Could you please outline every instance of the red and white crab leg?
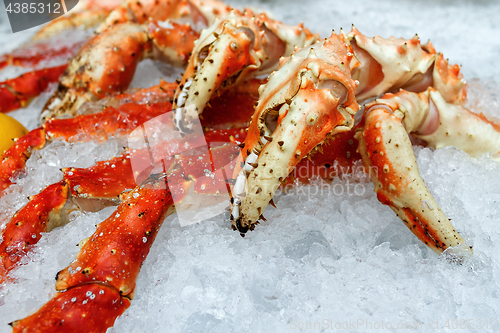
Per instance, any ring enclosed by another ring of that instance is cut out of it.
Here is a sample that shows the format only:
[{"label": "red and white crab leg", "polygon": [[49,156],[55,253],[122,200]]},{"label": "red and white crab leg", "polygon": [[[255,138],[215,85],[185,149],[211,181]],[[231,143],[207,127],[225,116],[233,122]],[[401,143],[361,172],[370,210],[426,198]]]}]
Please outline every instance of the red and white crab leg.
[{"label": "red and white crab leg", "polygon": [[95,101],[110,93],[124,91],[128,86],[133,78],[138,62],[146,57],[167,57],[173,64],[180,65],[187,61],[194,42],[199,36],[189,25],[180,25],[172,22],[168,28],[162,28],[152,21],[147,27],[129,22],[113,26],[91,39],[70,62],[66,71],[61,78],[58,89],[48,101],[42,112],[42,120],[65,115],[74,116],[79,107],[84,103],[90,101]]},{"label": "red and white crab leg", "polygon": [[29,203],[16,213],[6,226],[2,233],[2,241],[0,244],[0,285],[8,280],[8,274],[30,250],[31,247],[38,242],[41,237],[41,233],[49,231],[62,223],[60,211],[66,203],[68,195],[68,186],[62,181],[49,186],[38,194],[29,198]]},{"label": "red and white crab leg", "polygon": [[22,258],[28,253],[41,238],[43,233],[48,232],[68,222],[68,215],[72,210],[97,211],[109,205],[114,205],[120,201],[120,196],[123,191],[134,188],[136,184],[127,154],[113,159],[99,162],[94,166],[88,169],[72,168],[62,168],[63,180],[47,187],[38,194],[30,197],[28,203],[15,213],[2,232],[2,241],[0,245],[0,284],[8,280],[8,273],[20,263]]},{"label": "red and white crab leg", "polygon": [[353,116],[358,108],[355,97],[356,84],[351,80],[349,64],[351,60],[351,54],[342,35],[332,34],[331,37],[305,48],[296,50],[291,57],[281,60],[280,69],[269,76],[269,82],[261,87],[259,103],[256,107],[248,133],[234,173],[235,183],[232,189],[233,203],[231,214],[233,226],[243,233],[252,229],[273,197],[282,180],[284,180],[297,164],[330,135],[350,130],[354,122]]},{"label": "red and white crab leg", "polygon": [[377,172],[369,172],[379,200],[392,208],[414,234],[438,254],[450,247],[455,247],[466,242],[457,232],[437,204],[419,174],[416,161],[408,135],[409,133],[427,142],[429,146],[436,148],[452,145],[464,150],[473,156],[478,156],[485,153],[498,154],[500,150],[500,127],[458,105],[446,103],[442,96],[430,87],[426,92],[418,94],[403,91],[395,95],[389,94],[366,106],[364,125],[358,132],[359,149],[366,167]]},{"label": "red and white crab leg", "polygon": [[[51,119],[39,128],[16,140],[16,144],[11,147],[1,156],[0,169],[0,197],[4,190],[10,186],[15,178],[24,171],[25,164],[33,150],[42,149],[46,144],[47,140],[62,139],[82,142],[99,139],[106,139],[107,135],[118,132],[125,135],[146,121],[171,110],[171,102],[159,102],[149,105],[142,105],[134,103],[128,103],[113,107],[108,107],[103,111],[95,114],[83,115],[68,119]],[[155,87],[148,90],[150,98],[154,95],[167,97],[171,96],[172,90]],[[140,97],[143,93],[139,92],[129,97],[132,101],[136,97]],[[168,88],[168,83],[162,85]]]},{"label": "red and white crab leg", "polygon": [[21,49],[15,50],[12,54],[8,54],[0,56],[0,70],[8,66],[18,66],[30,68],[34,68],[43,61],[52,60],[56,59],[61,61],[61,65],[67,62],[69,58],[75,54],[84,42],[85,41],[80,41],[70,46],[65,46],[59,49],[47,49],[48,47],[44,45],[37,45],[42,43],[41,42],[31,45],[31,43],[28,50]]},{"label": "red and white crab leg", "polygon": [[59,78],[66,68],[66,65],[38,70],[24,74],[14,79],[10,79],[0,83],[0,112],[5,113],[24,107],[29,103],[31,99],[37,96],[46,89],[50,83],[57,82]]},{"label": "red and white crab leg", "polygon": [[71,41],[71,45],[59,46],[61,45],[55,42],[58,35],[65,31],[77,28],[90,28],[104,21],[108,13],[107,10],[94,8],[85,11],[62,16],[52,21],[39,30],[29,42],[16,49],[11,54],[5,54],[0,56],[0,70],[9,65],[18,66],[33,67],[37,65],[42,61],[51,60],[57,58],[64,62],[77,52],[84,41],[79,38]]},{"label": "red and white crab leg", "polygon": [[[116,318],[127,309],[135,291],[135,282],[141,266],[147,255],[158,231],[165,217],[174,211],[174,201],[164,182],[155,183],[144,188],[138,187],[124,196],[124,200],[113,215],[98,225],[95,233],[81,244],[81,250],[70,266],[57,274],[56,288],[59,292],[34,314],[23,319],[12,322],[13,332],[24,332],[28,331],[45,332],[105,332],[107,328],[112,326]],[[176,195],[182,195],[182,188]]]},{"label": "red and white crab leg", "polygon": [[[90,328],[97,332],[104,332],[129,305],[134,295],[135,284],[140,268],[165,217],[174,212],[174,201],[182,206],[187,205],[183,200],[191,186],[195,193],[216,195],[227,186],[222,171],[206,180],[194,178],[206,172],[206,168],[213,170],[213,164],[230,162],[240,149],[232,145],[220,145],[202,156],[182,156],[175,159],[176,166],[168,171],[168,188],[164,177],[151,177],[135,189],[122,195],[124,200],[112,215],[98,226],[94,234],[80,243],[81,249],[75,260],[68,267],[57,274],[56,290],[61,291],[37,312],[29,317],[12,323],[15,332],[22,332],[26,330],[35,330],[39,332],[87,332]],[[98,310],[102,311],[97,320],[91,316]],[[97,293],[93,291],[97,288],[103,288],[107,291]],[[109,294],[98,299],[104,292]],[[60,310],[61,303],[66,310]],[[186,178],[193,179],[186,182]]]},{"label": "red and white crab leg", "polygon": [[297,26],[290,26],[270,19],[264,14],[255,14],[247,8],[242,14],[234,9],[227,18],[217,21],[207,29],[203,30],[200,37],[196,43],[185,73],[178,88],[174,102],[174,108],[176,108],[176,125],[182,131],[189,132],[193,122],[203,110],[211,98],[221,91],[259,74],[267,74],[278,68],[279,57],[290,55],[294,45],[301,46],[309,45],[317,40],[317,36],[312,34],[301,25]]}]

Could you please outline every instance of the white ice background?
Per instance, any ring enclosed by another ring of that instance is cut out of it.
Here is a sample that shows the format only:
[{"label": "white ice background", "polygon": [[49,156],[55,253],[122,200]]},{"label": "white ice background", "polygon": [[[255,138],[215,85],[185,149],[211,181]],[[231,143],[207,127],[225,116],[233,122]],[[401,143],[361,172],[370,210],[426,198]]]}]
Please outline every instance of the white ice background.
[{"label": "white ice background", "polygon": [[[450,147],[436,151],[417,147],[416,154],[421,174],[440,206],[460,233],[474,246],[474,256],[460,265],[438,256],[421,244],[388,207],[380,205],[369,182],[359,184],[338,180],[335,193],[313,185],[276,198],[278,209],[270,207],[263,213],[269,222],[263,223],[243,238],[230,229],[227,214],[196,225],[181,228],[175,216],[166,220],[139,275],[135,297],[130,307],[109,332],[294,332],[303,327],[306,332],[355,331],[495,332],[500,328],[500,165],[485,158],[473,159],[457,149]],[[500,121],[500,5],[500,1],[388,0],[315,1],[281,0],[257,2],[230,1],[236,7],[251,6],[268,9],[279,19],[291,24],[303,21],[309,29],[326,37],[332,29],[350,29],[352,22],[365,34],[411,38],[417,32],[424,42],[430,38],[437,49],[454,63],[459,63],[470,84],[470,107]],[[97,213],[77,213],[70,224],[43,236],[28,263],[11,273],[19,281],[0,289],[0,332],[10,332],[7,322],[24,317],[35,311],[54,294],[54,275],[72,260],[78,251],[76,244],[95,230],[94,226],[112,213],[112,207]],[[12,187],[12,192],[0,201],[0,224],[27,202],[26,198],[62,178],[58,168],[65,166],[83,167],[113,156],[120,151],[121,144],[114,139],[103,145],[54,143],[40,152],[36,152],[28,163],[29,176]],[[12,35],[0,7],[0,49],[9,52],[30,37],[30,32]],[[158,82],[158,72],[150,61],[141,65],[134,86],[154,85]],[[29,108],[13,113],[31,128],[36,127],[36,117],[46,95]]]}]

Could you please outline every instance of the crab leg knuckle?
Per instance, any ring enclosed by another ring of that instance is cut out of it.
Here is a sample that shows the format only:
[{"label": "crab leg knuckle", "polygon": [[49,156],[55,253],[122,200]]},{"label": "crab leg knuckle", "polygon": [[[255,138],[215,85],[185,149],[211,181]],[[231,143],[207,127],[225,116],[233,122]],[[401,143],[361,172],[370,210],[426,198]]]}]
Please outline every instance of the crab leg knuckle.
[{"label": "crab leg knuckle", "polygon": [[430,41],[422,46],[417,35],[410,39],[394,38],[385,39],[379,36],[369,38],[354,27],[346,36],[353,48],[355,58],[351,65],[353,69],[353,78],[359,82],[357,93],[358,100],[362,101],[389,92],[395,92],[400,89],[418,92],[425,91],[428,87],[432,87],[441,92],[447,102],[456,103],[464,102],[466,96],[465,83],[458,65],[449,65],[448,61],[444,59],[442,54],[437,53]]},{"label": "crab leg knuckle", "polygon": [[448,146],[454,146],[475,157],[491,153],[493,159],[497,160],[500,149],[500,126],[488,120],[481,114],[474,113],[461,105],[447,102],[441,93],[432,88],[428,88],[424,93],[414,93],[403,91],[396,94],[388,94],[367,105],[367,110],[378,107],[385,107],[393,111],[395,115],[399,115],[403,122],[406,130],[414,136],[425,141],[431,148],[442,148]]},{"label": "crab leg knuckle", "polygon": [[420,134],[420,131],[416,136],[426,141],[431,147],[438,148],[442,148],[448,146],[454,146],[466,152],[471,156],[475,157],[490,153],[493,159],[500,161],[500,126],[488,120],[481,114],[474,113],[460,105],[447,103],[441,94],[437,91],[429,90],[426,95],[428,96],[429,113],[435,112],[436,123],[439,124],[435,130]]}]

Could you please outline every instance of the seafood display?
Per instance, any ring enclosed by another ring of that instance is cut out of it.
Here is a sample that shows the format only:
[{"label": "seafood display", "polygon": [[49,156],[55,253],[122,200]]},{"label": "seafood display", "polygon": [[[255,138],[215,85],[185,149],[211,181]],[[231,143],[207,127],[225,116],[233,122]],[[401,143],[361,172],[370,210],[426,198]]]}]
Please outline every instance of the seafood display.
[{"label": "seafood display", "polygon": [[[459,66],[446,59],[430,41],[422,43],[417,35],[410,39],[364,35],[358,28],[334,31],[325,39],[308,29],[306,24],[289,25],[253,8],[235,8],[215,0],[148,1],[142,0],[96,6],[83,3],[76,12],[49,23],[22,48],[39,50],[30,56],[16,50],[2,57],[1,68],[24,67],[34,69],[0,83],[0,112],[6,113],[25,106],[47,89],[54,91],[36,115],[40,126],[20,137],[2,154],[0,164],[0,204],[15,201],[36,171],[36,165],[55,165],[59,170],[24,201],[2,213],[2,237],[0,245],[0,283],[5,287],[18,284],[23,267],[36,265],[36,254],[44,239],[71,226],[79,216],[106,216],[79,239],[76,258],[61,265],[56,275],[55,293],[38,310],[34,309],[23,318],[9,318],[13,332],[105,331],[126,316],[139,293],[140,271],[165,219],[178,213],[178,221],[183,225],[181,212],[211,206],[205,217],[216,216],[221,203],[226,208],[220,230],[234,229],[235,252],[245,251],[245,240],[260,228],[270,228],[281,207],[278,192],[307,185],[310,181],[331,184],[347,180],[373,187],[379,205],[391,208],[393,218],[399,219],[416,237],[413,244],[422,252],[428,249],[457,266],[476,259],[470,237],[457,227],[428,186],[414,151],[459,149],[470,162],[480,158],[496,173],[500,159],[500,125],[494,119],[473,111],[467,98],[468,86]],[[177,66],[185,71],[177,80],[161,79],[154,86],[129,88],[146,60],[168,71]],[[88,158],[84,167],[65,163],[63,156],[43,157],[56,145],[68,147],[112,147],[106,153]],[[50,40],[68,29],[94,28],[97,33],[66,48],[53,48]],[[67,63],[40,69],[41,58],[66,56]],[[308,232],[323,247],[332,248],[319,230]],[[304,246],[299,240],[284,247]],[[315,214],[306,208],[302,215]],[[264,305],[274,304],[271,297]]]}]

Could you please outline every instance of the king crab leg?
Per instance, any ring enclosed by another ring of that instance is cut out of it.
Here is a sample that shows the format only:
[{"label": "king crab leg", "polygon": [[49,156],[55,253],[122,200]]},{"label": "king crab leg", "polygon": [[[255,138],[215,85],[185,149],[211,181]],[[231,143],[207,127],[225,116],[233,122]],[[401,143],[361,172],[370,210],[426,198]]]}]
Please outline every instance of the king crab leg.
[{"label": "king crab leg", "polygon": [[500,125],[490,121],[481,114],[474,113],[463,106],[447,102],[438,90],[430,88],[420,94],[403,91],[396,94],[387,94],[366,106],[367,114],[376,109],[382,109],[397,117],[404,126],[406,132],[419,139],[423,140],[430,147],[438,149],[448,146],[454,146],[474,157],[478,157],[487,154],[494,160],[500,161]]},{"label": "king crab leg", "polygon": [[47,88],[52,83],[57,82],[67,66],[62,64],[61,66],[38,70],[24,74],[14,79],[10,79],[0,83],[0,112],[4,113],[24,107],[29,103],[31,99],[37,96]]},{"label": "king crab leg", "polygon": [[211,98],[222,91],[230,88],[253,77],[270,73],[278,67],[280,57],[290,55],[294,46],[306,46],[315,42],[319,37],[311,33],[301,25],[295,26],[290,26],[271,19],[265,14],[256,14],[249,8],[242,13],[234,9],[228,17],[217,21],[201,33],[200,37],[196,43],[185,73],[177,90],[174,105],[176,112],[176,125],[182,132],[190,132],[193,120],[199,116]]},{"label": "king crab leg", "polygon": [[[182,62],[187,56],[197,35],[188,25],[180,25],[172,23],[170,28],[162,29],[153,22],[144,31],[144,27],[135,23],[128,22],[111,27],[89,41],[70,62],[66,71],[61,78],[58,89],[48,101],[42,113],[42,119],[45,120],[50,118],[70,115],[74,116],[83,103],[100,99],[108,94],[125,90],[133,78],[137,64],[143,57],[154,56],[152,38],[157,43],[156,47],[163,49],[163,54],[170,53],[174,62]],[[184,48],[179,48],[169,53],[170,48],[176,47],[180,41],[184,44]],[[101,58],[106,54],[105,61]]]},{"label": "king crab leg", "polygon": [[419,94],[402,91],[394,95],[389,94],[367,105],[363,125],[355,135],[359,141],[359,149],[366,167],[371,168],[375,167],[378,171],[370,174],[378,197],[381,202],[391,207],[416,236],[437,253],[465,243],[462,237],[458,234],[433,198],[420,176],[410,141],[407,134],[411,133],[428,143],[429,147],[438,148],[453,145],[476,157],[488,153],[496,154],[497,160],[500,152],[500,126],[490,122],[459,105],[447,103],[438,91],[431,88]]},{"label": "king crab leg", "polygon": [[68,222],[68,214],[72,211],[77,209],[87,211],[97,211],[120,200],[120,196],[125,190],[134,188],[136,185],[128,154],[106,161],[97,162],[95,166],[87,169],[63,168],[63,180],[47,187],[38,194],[30,197],[28,204],[15,213],[2,232],[2,241],[0,245],[0,283],[9,279],[6,275],[20,263],[22,258],[34,247],[42,237],[42,233],[49,232],[55,228],[64,225]]},{"label": "king crab leg", "polygon": [[429,147],[440,148],[452,145],[463,150],[471,156],[479,156],[492,153],[492,159],[500,161],[500,126],[489,121],[482,115],[475,114],[460,105],[447,103],[442,95],[430,86],[426,91],[418,94],[404,91],[394,94],[388,94],[367,105],[362,126],[357,130],[356,137],[359,141],[359,148],[365,167],[379,170],[370,174],[379,200],[393,209],[413,233],[435,252],[440,253],[448,248],[466,243],[456,231],[443,213],[420,177],[408,134],[425,141]]},{"label": "king crab leg", "polygon": [[[210,150],[210,154],[178,156],[170,159],[176,167],[163,166],[168,170],[168,188],[163,177],[150,177],[132,191],[122,194],[123,200],[111,217],[99,224],[95,233],[80,243],[81,249],[77,257],[69,267],[58,273],[56,287],[59,292],[36,313],[26,318],[12,323],[15,332],[27,329],[34,329],[41,332],[54,330],[54,326],[63,331],[76,331],[87,330],[90,326],[100,332],[111,326],[116,318],[128,307],[134,294],[135,280],[164,217],[174,212],[173,202],[191,205],[182,201],[191,186],[195,193],[214,195],[221,192],[221,187],[226,187],[224,174],[216,171],[214,175],[218,181],[197,179],[207,168],[212,169],[213,164],[227,164],[240,151],[233,146],[218,145]],[[84,196],[88,198],[90,193],[94,195],[107,185],[100,182],[94,184],[92,179],[108,178],[101,173],[110,171],[109,162],[100,162],[99,165],[88,170],[64,169],[64,180],[74,196]],[[238,99],[237,94],[234,98],[227,94],[224,98],[213,102],[213,118],[208,111],[205,126],[218,127],[217,133],[211,136],[219,141],[230,141],[234,139],[224,128],[230,119],[218,116],[218,106],[229,107],[229,102]],[[87,302],[103,311],[98,322],[84,318],[95,309],[89,310]],[[121,187],[113,183],[113,190],[101,196],[114,197]],[[105,288],[104,294],[111,294],[99,299],[103,293],[93,291],[97,288]],[[65,304],[71,310],[60,311],[59,304]],[[123,159],[125,169],[130,167],[130,159]],[[94,174],[90,178],[82,176],[90,173]],[[168,142],[175,147],[180,143]],[[173,152],[162,154],[169,157]],[[109,301],[113,304],[108,312]],[[172,119],[169,126],[173,126]]]},{"label": "king crab leg", "polygon": [[[143,106],[128,101],[130,100],[141,99],[145,92],[141,91],[128,97],[116,96],[115,101],[123,100],[125,103],[116,107],[108,107],[99,113],[83,115],[68,119],[51,119],[39,128],[16,140],[15,144],[2,155],[2,160],[0,164],[0,194],[11,185],[13,180],[24,171],[25,164],[34,150],[43,148],[48,140],[62,138],[76,142],[93,140],[97,138],[106,139],[108,134],[120,131],[123,136],[128,133],[144,122],[171,110],[171,102],[164,102]],[[170,99],[173,94],[173,88],[177,85],[164,83],[159,86],[146,89],[149,98]]]},{"label": "king crab leg", "polygon": [[135,288],[135,282],[141,266],[165,217],[173,212],[174,203],[170,192],[161,181],[150,184],[145,188],[138,187],[126,194],[124,200],[113,215],[98,225],[96,231],[83,245],[77,257],[69,267],[58,273],[56,287],[60,291],[37,312],[26,318],[12,322],[13,332],[22,332],[29,329],[39,332],[76,332],[91,329],[96,332],[105,332],[108,327],[112,326],[115,320],[130,304]]}]

